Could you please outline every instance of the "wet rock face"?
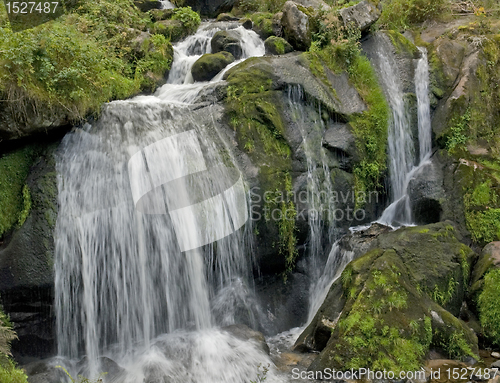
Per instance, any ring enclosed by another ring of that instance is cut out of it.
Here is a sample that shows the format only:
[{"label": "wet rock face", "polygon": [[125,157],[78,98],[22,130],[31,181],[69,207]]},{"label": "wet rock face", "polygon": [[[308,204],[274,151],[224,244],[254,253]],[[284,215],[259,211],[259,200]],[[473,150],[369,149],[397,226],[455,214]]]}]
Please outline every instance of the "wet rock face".
[{"label": "wet rock face", "polygon": [[53,263],[54,245],[53,232],[57,215],[57,190],[55,166],[53,155],[56,146],[52,146],[36,161],[26,181],[31,193],[32,205],[31,211],[24,225],[18,230],[0,246],[0,298],[5,312],[9,314],[20,339],[13,343],[13,351],[16,356],[46,356],[52,354],[55,350],[55,335],[53,329]]},{"label": "wet rock face", "polygon": [[309,16],[304,12],[304,8],[291,1],[287,1],[284,6],[283,11],[283,15],[281,21],[285,37],[296,50],[307,50],[311,43],[311,32],[309,20]]}]

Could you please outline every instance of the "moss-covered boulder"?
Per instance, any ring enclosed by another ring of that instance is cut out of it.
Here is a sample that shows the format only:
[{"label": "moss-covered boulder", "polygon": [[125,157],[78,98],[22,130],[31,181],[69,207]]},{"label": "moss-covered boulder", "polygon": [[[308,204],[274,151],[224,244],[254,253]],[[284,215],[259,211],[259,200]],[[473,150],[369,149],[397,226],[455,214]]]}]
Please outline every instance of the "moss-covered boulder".
[{"label": "moss-covered boulder", "polygon": [[213,37],[211,41],[211,48],[213,53],[221,52],[223,51],[231,53],[234,58],[237,59],[241,58],[242,54],[242,50],[241,43],[239,38],[239,34],[235,31],[231,30],[225,31],[218,31]]},{"label": "moss-covered boulder", "polygon": [[293,47],[284,39],[280,37],[272,36],[264,41],[265,46],[266,54],[271,55],[282,55],[293,51]]},{"label": "moss-covered boulder", "polygon": [[321,370],[325,368],[346,369],[370,368],[374,370],[417,370],[422,366],[425,354],[432,348],[437,348],[451,358],[478,357],[477,337],[468,326],[443,307],[447,307],[457,315],[463,299],[474,256],[473,251],[459,241],[460,236],[449,223],[439,223],[426,226],[400,229],[392,232],[380,234],[370,245],[372,250],[349,264],[331,288],[327,298],[311,323],[299,338],[297,348],[319,350],[320,354],[311,366],[311,370]]},{"label": "moss-covered boulder", "polygon": [[468,303],[478,316],[482,328],[481,335],[486,344],[492,344],[496,346],[500,346],[500,307],[498,303],[500,300],[500,242],[493,242],[485,246],[473,270]]},{"label": "moss-covered boulder", "polygon": [[150,32],[154,34],[161,34],[168,38],[172,42],[176,42],[195,32],[200,24],[201,20],[199,14],[194,11],[189,7],[180,8],[165,10],[154,12],[152,15],[154,19],[159,19],[160,21],[155,22],[150,28]]},{"label": "moss-covered boulder", "polygon": [[235,61],[235,59],[232,54],[228,52],[223,51],[216,53],[210,54],[206,54],[200,57],[194,64],[191,70],[194,81],[207,81],[211,79],[229,64]]},{"label": "moss-covered boulder", "polygon": [[311,34],[312,34],[311,24],[309,20],[311,13],[306,8],[291,1],[287,1],[284,6],[281,22],[286,40],[288,40],[295,49],[300,50],[307,50],[311,44],[312,38]]}]

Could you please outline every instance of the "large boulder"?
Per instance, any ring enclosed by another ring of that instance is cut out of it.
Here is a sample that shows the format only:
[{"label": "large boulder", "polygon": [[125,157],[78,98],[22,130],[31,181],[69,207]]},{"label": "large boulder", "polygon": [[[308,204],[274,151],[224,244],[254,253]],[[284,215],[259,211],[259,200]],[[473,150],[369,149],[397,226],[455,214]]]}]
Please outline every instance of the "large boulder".
[{"label": "large boulder", "polygon": [[300,50],[307,50],[311,43],[311,27],[309,19],[308,10],[305,8],[291,1],[287,1],[284,6],[281,22],[286,40],[288,40],[295,49]]},{"label": "large boulder", "polygon": [[235,59],[232,54],[228,52],[223,51],[218,53],[210,54],[206,54],[200,57],[194,64],[191,70],[193,77],[194,81],[208,81],[210,80],[230,63],[234,62]]},{"label": "large boulder", "polygon": [[296,344],[296,349],[321,351],[309,369],[317,371],[329,368],[345,370],[364,367],[379,370],[385,369],[395,371],[420,369],[426,352],[435,347],[452,358],[477,357],[478,350],[477,339],[472,330],[443,306],[458,315],[475,254],[466,246],[459,242],[460,236],[449,223],[440,223],[421,227],[404,228],[388,233],[384,231],[369,243],[368,252],[348,265],[340,278],[334,282],[325,301],[310,324],[301,335]]},{"label": "large boulder", "polygon": [[54,157],[55,145],[50,145],[36,158],[26,181],[31,197],[31,207],[28,217],[22,226],[11,235],[6,237],[0,247],[0,295],[5,312],[9,314],[20,339],[13,343],[13,351],[16,356],[47,356],[54,352],[53,309],[53,295],[54,279],[53,275],[54,255],[54,232],[58,209],[57,198],[57,183]]},{"label": "large boulder", "polygon": [[380,10],[371,2],[367,0],[364,0],[351,7],[344,8],[340,10],[340,15],[345,25],[353,24],[362,31],[365,31],[378,20],[381,14]]},{"label": "large boulder", "polygon": [[21,108],[24,112],[20,114],[19,103],[0,101],[0,140],[18,139],[30,136],[46,136],[49,134],[56,134],[60,131],[70,129],[70,119],[68,111],[62,107],[54,106],[50,108],[44,107],[43,108],[29,101]]},{"label": "large boulder", "polygon": [[496,346],[500,346],[500,309],[498,303],[500,296],[500,241],[490,243],[484,247],[478,261],[473,270],[468,302],[469,306],[478,316],[482,327],[480,335],[487,344],[492,344]]},{"label": "large boulder", "polygon": [[272,36],[264,41],[265,46],[266,54],[271,55],[282,55],[293,51],[293,47],[284,39],[280,37]]},{"label": "large boulder", "polygon": [[229,30],[225,31],[216,32],[211,41],[211,48],[213,53],[222,52],[222,51],[229,52],[236,59],[241,58],[242,54],[242,49],[238,33],[233,30]]}]

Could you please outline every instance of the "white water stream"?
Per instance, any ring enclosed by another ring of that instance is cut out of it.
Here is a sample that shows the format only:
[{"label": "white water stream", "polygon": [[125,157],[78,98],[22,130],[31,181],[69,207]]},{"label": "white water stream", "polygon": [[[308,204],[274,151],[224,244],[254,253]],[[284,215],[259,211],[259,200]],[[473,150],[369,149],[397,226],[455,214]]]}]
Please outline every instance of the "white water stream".
[{"label": "white water stream", "polygon": [[[257,376],[258,366],[271,364],[270,359],[255,342],[240,339],[220,327],[242,322],[255,326],[255,303],[251,286],[250,223],[247,223],[249,206],[241,174],[237,168],[227,166],[221,154],[229,152],[222,140],[212,141],[219,133],[215,123],[200,123],[191,105],[202,91],[210,91],[222,75],[209,82],[193,84],[189,69],[199,56],[210,51],[210,38],[219,28],[204,24],[197,33],[176,46],[173,66],[168,83],[152,95],[107,104],[98,122],[77,129],[63,139],[57,158],[60,209],[56,227],[55,286],[58,350],[64,363],[74,376],[81,372],[92,379],[109,367],[108,358],[117,363],[114,373],[103,377],[108,382],[133,383],[141,382],[246,383]],[[236,28],[244,43],[243,58],[264,55],[264,43],[254,32]],[[283,381],[273,368],[266,377],[271,382]],[[86,360],[78,362],[84,354]]]}]

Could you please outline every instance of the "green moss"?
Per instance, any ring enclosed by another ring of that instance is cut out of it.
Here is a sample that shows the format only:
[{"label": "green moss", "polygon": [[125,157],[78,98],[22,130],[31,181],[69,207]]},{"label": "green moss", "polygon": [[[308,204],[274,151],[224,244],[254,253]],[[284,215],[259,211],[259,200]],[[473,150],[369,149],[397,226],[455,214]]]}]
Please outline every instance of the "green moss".
[{"label": "green moss", "polygon": [[[5,100],[16,101],[8,104],[21,122],[28,117],[28,112],[40,110],[55,111],[66,114],[70,119],[76,120],[93,113],[97,114],[104,103],[111,100],[127,98],[137,93],[142,89],[152,89],[151,81],[159,81],[170,66],[173,54],[169,41],[160,41],[158,37],[153,37],[151,41],[152,49],[138,53],[134,40],[150,21],[147,15],[140,12],[134,5],[133,0],[99,0],[90,2],[80,2],[66,14],[55,20],[22,32],[14,33],[4,24],[0,29],[0,92]],[[4,10],[3,2],[0,6],[0,15]]]},{"label": "green moss", "polygon": [[405,30],[416,24],[421,23],[428,20],[441,18],[446,4],[444,0],[435,0],[431,1],[427,0],[389,0],[384,3],[382,15],[377,23],[382,29],[401,30]]},{"label": "green moss", "polygon": [[[225,103],[226,114],[230,124],[236,132],[236,137],[240,149],[248,153],[254,164],[260,168],[259,180],[263,192],[275,192],[281,195],[288,195],[292,190],[290,171],[291,171],[291,149],[285,138],[285,128],[282,116],[283,105],[281,92],[273,89],[272,74],[272,68],[263,63],[259,63],[259,59],[249,59],[229,71],[227,79],[228,87]],[[286,271],[285,275],[292,270],[297,256],[296,243],[295,205],[293,201],[283,200],[275,201],[264,200],[264,209],[268,212],[281,212],[273,217],[266,213],[266,229],[277,232],[277,238],[273,245],[277,248],[278,254],[284,258]]]},{"label": "green moss", "polygon": [[17,224],[22,225],[27,217],[31,206],[31,200],[29,190],[25,184],[28,173],[34,158],[34,147],[26,147],[0,157],[0,237]]},{"label": "green moss", "polygon": [[409,53],[413,55],[417,55],[419,51],[416,45],[406,38],[400,33],[393,30],[389,30],[385,32],[388,35],[398,54]]},{"label": "green moss", "polygon": [[346,41],[332,45],[328,45],[324,48],[316,51],[309,51],[308,56],[311,72],[331,87],[326,76],[324,66],[336,73],[347,71],[351,82],[357,90],[368,107],[367,111],[349,116],[349,123],[356,138],[356,146],[361,160],[354,167],[356,193],[367,192],[381,187],[380,180],[382,175],[386,168],[386,151],[389,117],[389,108],[373,68],[367,58],[361,54],[357,42],[347,39]]},{"label": "green moss", "polygon": [[486,335],[493,344],[500,347],[500,305],[498,304],[500,297],[500,269],[492,269],[485,275],[483,289],[478,299],[479,319]]},{"label": "green moss", "polygon": [[[332,366],[343,370],[365,368],[376,370],[385,370],[398,371],[419,369],[431,342],[432,334],[430,318],[412,309],[415,291],[410,288],[403,266],[393,250],[384,251],[374,250],[353,263],[349,277],[343,275],[343,283],[348,284],[355,288],[355,294],[351,294],[340,320],[332,335],[335,340],[336,358]],[[366,268],[371,266],[370,271],[366,276]]]}]

